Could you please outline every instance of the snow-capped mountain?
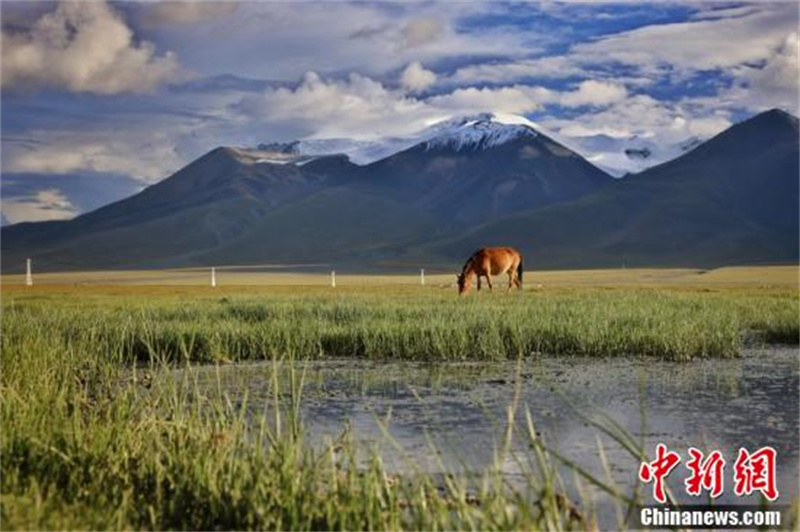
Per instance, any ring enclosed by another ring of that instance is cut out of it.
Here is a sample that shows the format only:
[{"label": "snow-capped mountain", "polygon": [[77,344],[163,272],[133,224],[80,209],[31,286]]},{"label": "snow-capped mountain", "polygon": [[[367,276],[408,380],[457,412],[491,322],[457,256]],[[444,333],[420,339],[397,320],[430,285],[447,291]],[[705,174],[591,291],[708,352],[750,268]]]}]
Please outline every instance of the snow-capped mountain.
[{"label": "snow-capped mountain", "polygon": [[630,173],[637,173],[651,167],[673,159],[693,149],[703,142],[701,138],[693,137],[670,143],[661,143],[652,138],[637,136],[619,138],[602,135],[578,137],[564,137],[522,116],[502,113],[482,113],[474,115],[447,119],[431,125],[412,135],[388,137],[374,140],[364,140],[343,138],[323,139],[306,139],[283,143],[263,143],[254,148],[245,149],[260,162],[278,164],[304,164],[318,157],[339,154],[347,155],[352,163],[363,166],[388,157],[422,143],[429,149],[477,150],[493,148],[522,137],[535,137],[542,134],[574,151],[613,176],[620,177]]},{"label": "snow-capped mountain", "polygon": [[537,129],[533,123],[523,118],[483,114],[440,122],[426,129],[421,136],[423,140],[410,148],[364,167],[360,173],[364,182],[399,200],[426,211],[434,212],[446,219],[475,223],[517,211],[579,198],[613,182],[613,178],[567,147]]},{"label": "snow-capped mountain", "polygon": [[475,115],[444,120],[427,127],[412,135],[401,137],[389,137],[376,140],[363,140],[342,138],[330,139],[306,139],[283,143],[263,143],[254,148],[243,149],[265,162],[281,164],[291,163],[302,164],[312,158],[337,154],[347,155],[354,164],[363,166],[388,157],[422,143],[426,143],[428,149],[449,147],[456,150],[469,149],[486,149],[498,146],[522,136],[534,137],[538,135],[535,123],[521,116],[497,113],[483,113]]},{"label": "snow-capped mountain", "polygon": [[463,117],[443,122],[428,128],[423,136],[427,149],[448,148],[458,151],[465,149],[479,150],[492,148],[522,137],[534,137],[538,136],[533,123],[521,117],[511,117],[486,113],[473,116]]}]

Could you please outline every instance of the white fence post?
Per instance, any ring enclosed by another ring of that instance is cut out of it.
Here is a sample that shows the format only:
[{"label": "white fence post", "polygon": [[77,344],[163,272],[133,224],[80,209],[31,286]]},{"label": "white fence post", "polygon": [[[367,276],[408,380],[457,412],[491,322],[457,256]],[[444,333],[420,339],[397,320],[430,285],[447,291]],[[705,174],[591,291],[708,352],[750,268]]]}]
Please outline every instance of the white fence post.
[{"label": "white fence post", "polygon": [[216,280],[216,276],[215,267],[212,267],[211,270],[211,287],[216,287],[217,285]]},{"label": "white fence post", "polygon": [[331,273],[331,287],[335,288],[336,286],[336,274],[335,270],[332,270]]},{"label": "white fence post", "polygon": [[29,258],[27,258],[26,263],[26,285],[28,286],[32,286],[33,284],[32,271],[32,260]]},{"label": "white fence post", "polygon": [[425,286],[425,271],[426,270],[422,269],[420,271],[420,282],[421,286]]}]

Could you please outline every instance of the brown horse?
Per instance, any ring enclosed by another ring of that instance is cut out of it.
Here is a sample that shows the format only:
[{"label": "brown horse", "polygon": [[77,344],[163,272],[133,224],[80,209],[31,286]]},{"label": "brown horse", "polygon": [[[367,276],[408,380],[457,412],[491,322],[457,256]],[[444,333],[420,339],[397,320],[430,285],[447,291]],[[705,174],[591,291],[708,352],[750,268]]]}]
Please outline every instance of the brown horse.
[{"label": "brown horse", "polygon": [[521,254],[515,249],[508,247],[491,247],[478,249],[466,262],[461,273],[457,275],[459,295],[469,291],[471,284],[472,278],[477,276],[477,289],[481,290],[481,277],[485,277],[491,292],[493,288],[491,276],[507,273],[509,278],[507,292],[514,286],[522,290],[523,260]]}]

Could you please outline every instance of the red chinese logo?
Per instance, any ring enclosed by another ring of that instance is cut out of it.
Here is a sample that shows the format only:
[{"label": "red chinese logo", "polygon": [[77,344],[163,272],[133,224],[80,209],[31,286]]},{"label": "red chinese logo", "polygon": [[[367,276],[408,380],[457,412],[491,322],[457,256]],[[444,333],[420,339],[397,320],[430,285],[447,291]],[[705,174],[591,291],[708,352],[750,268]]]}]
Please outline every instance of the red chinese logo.
[{"label": "red chinese logo", "polygon": [[734,489],[737,496],[749,495],[755,491],[761,491],[770,501],[774,501],[779,495],[776,486],[776,450],[768,446],[762,448],[751,454],[743,448],[739,448],[739,454],[734,466],[735,474],[735,484]]},{"label": "red chinese logo", "polygon": [[[734,465],[734,491],[737,496],[742,497],[759,491],[770,501],[776,500],[779,495],[776,485],[776,468],[777,454],[774,448],[765,446],[752,453],[743,448],[739,449],[738,457]],[[686,465],[690,473],[684,482],[686,493],[692,496],[700,496],[705,489],[711,498],[718,498],[724,492],[724,473],[726,462],[720,451],[712,451],[707,455],[691,446],[688,450],[690,457]],[[677,452],[668,451],[664,444],[659,443],[656,447],[656,458],[651,462],[642,462],[637,476],[643,483],[653,483],[653,496],[656,501],[663,504],[667,502],[665,480],[681,461],[681,457]]]},{"label": "red chinese logo", "polygon": [[681,459],[677,453],[667,450],[665,444],[658,444],[656,451],[656,458],[653,462],[647,463],[642,463],[639,472],[639,479],[645,483],[654,482],[654,497],[658,502],[665,503],[666,499],[664,484],[664,480],[669,474],[679,463]]},{"label": "red chinese logo", "polygon": [[685,481],[686,491],[689,495],[699,496],[704,488],[709,491],[711,498],[716,498],[722,494],[724,485],[723,473],[725,465],[725,461],[722,455],[719,451],[714,451],[704,460],[704,454],[694,447],[690,447],[689,452],[691,459],[687,462],[687,466],[691,472],[691,476]]}]

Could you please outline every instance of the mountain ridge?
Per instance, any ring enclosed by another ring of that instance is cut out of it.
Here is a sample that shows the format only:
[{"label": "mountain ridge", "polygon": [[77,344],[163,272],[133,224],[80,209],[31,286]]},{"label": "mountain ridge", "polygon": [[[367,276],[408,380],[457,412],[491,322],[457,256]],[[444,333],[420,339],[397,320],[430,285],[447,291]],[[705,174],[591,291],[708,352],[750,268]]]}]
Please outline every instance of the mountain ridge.
[{"label": "mountain ridge", "polygon": [[[543,265],[562,267],[641,265],[694,265],[794,259],[797,254],[797,164],[798,120],[786,112],[771,110],[741,122],[677,158],[620,180],[609,176],[575,152],[527,124],[494,125],[488,114],[439,125],[440,140],[426,139],[388,157],[366,165],[355,165],[344,155],[303,156],[304,160],[266,162],[265,151],[220,146],[165,179],[133,196],[67,221],[19,224],[2,229],[3,271],[19,270],[28,256],[36,257],[38,270],[152,267],[269,261],[276,258],[383,263],[424,261],[450,262],[482,245],[497,243],[517,245],[533,256],[544,254]],[[460,128],[473,128],[460,137]]]},{"label": "mountain ridge", "polygon": [[[458,238],[429,243],[422,247],[423,253],[455,258],[487,240],[518,246],[546,267],[703,266],[774,262],[796,262],[798,258],[798,161],[798,119],[780,110],[771,110],[739,123],[678,158],[630,176],[592,195],[536,210],[516,213],[500,221],[490,221]],[[764,176],[771,181],[764,187]]]}]

